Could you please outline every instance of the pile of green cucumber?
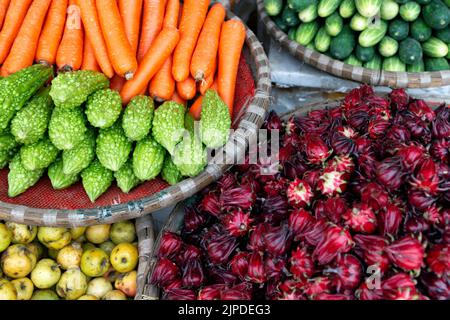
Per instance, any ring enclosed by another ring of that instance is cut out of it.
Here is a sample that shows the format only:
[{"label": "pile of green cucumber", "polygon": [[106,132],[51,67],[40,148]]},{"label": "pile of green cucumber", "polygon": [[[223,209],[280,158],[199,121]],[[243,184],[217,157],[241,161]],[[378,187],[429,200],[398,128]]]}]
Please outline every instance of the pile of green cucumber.
[{"label": "pile of green cucumber", "polygon": [[450,0],[290,0],[264,0],[265,10],[279,28],[288,34],[290,39],[302,45],[349,64],[379,70],[398,72],[416,72],[450,70]]}]

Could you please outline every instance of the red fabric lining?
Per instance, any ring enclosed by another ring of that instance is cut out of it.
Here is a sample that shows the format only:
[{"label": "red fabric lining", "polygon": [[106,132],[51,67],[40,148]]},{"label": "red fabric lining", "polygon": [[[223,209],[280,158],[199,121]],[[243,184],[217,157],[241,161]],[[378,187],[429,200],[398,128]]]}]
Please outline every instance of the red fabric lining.
[{"label": "red fabric lining", "polygon": [[[147,197],[164,189],[168,186],[164,181],[159,178],[145,183],[134,189],[128,194],[123,193],[115,184],[93,204],[92,204],[84,191],[80,182],[65,190],[59,191],[54,191],[47,176],[43,177],[36,185],[21,195],[12,199],[7,196],[7,179],[8,169],[0,170],[0,201],[15,204],[23,205],[34,208],[49,209],[85,209],[112,205],[116,204],[125,203]],[[235,99],[234,116],[238,115],[241,109],[254,94],[255,88],[252,72],[243,55],[242,54],[240,62],[237,81]]]}]

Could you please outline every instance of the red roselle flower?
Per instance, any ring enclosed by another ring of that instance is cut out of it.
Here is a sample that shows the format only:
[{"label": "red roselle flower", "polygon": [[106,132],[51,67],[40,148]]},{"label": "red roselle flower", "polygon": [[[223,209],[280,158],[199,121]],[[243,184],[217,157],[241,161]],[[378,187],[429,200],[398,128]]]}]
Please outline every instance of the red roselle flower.
[{"label": "red roselle flower", "polygon": [[377,183],[371,182],[364,186],[361,191],[361,201],[364,203],[369,205],[373,210],[377,211],[387,206],[389,199],[389,195],[386,190]]},{"label": "red roselle flower", "polygon": [[411,277],[411,276],[405,273],[397,273],[391,277],[382,281],[381,285],[383,292],[385,298],[393,299],[398,297],[398,293],[408,291],[414,293],[416,292],[416,283]]},{"label": "red roselle flower", "polygon": [[389,259],[387,255],[384,251],[387,245],[387,241],[384,237],[369,235],[363,235],[359,234],[354,236],[354,239],[358,249],[362,251],[362,257],[365,263],[369,266],[375,267],[379,268],[381,274],[385,273],[389,267]]},{"label": "red roselle flower", "polygon": [[425,210],[425,211],[423,214],[424,218],[432,224],[438,224],[442,218],[440,210],[441,209],[437,207],[436,204],[433,204],[432,206]]},{"label": "red roselle flower", "polygon": [[280,194],[284,194],[286,191],[286,186],[288,182],[288,180],[283,178],[278,179],[280,180],[276,180],[268,181],[264,186],[264,192],[265,192],[267,196],[275,196]]},{"label": "red roselle flower", "polygon": [[220,235],[214,239],[209,242],[207,246],[207,252],[210,259],[212,263],[217,264],[221,264],[227,262],[230,256],[235,249],[238,245],[235,238],[231,236],[227,235]]},{"label": "red roselle flower", "polygon": [[374,233],[377,227],[377,218],[374,212],[371,207],[366,204],[355,204],[352,208],[348,209],[342,217],[347,225],[356,232],[367,233],[369,234]]},{"label": "red roselle flower", "polygon": [[251,285],[248,283],[243,282],[243,283],[234,286],[228,289],[226,289],[222,291],[220,299],[223,300],[251,300],[252,296]]},{"label": "red roselle flower", "polygon": [[231,188],[223,191],[220,196],[220,201],[222,208],[233,207],[238,207],[244,210],[249,209],[253,206],[256,200],[256,195],[249,184],[245,184],[239,186],[235,188]]},{"label": "red roselle flower", "polygon": [[260,251],[264,250],[265,246],[264,235],[267,233],[268,229],[268,225],[265,223],[260,223],[255,226],[250,232],[249,240],[247,245],[247,249],[253,251]]},{"label": "red roselle flower", "polygon": [[193,290],[185,289],[171,289],[165,291],[163,297],[164,300],[178,300],[182,301],[186,300],[188,301],[192,300],[196,300],[196,295],[194,291]]},{"label": "red roselle flower", "polygon": [[437,167],[435,163],[432,159],[424,159],[418,168],[417,174],[411,178],[410,184],[415,188],[423,191],[430,194],[435,195],[437,192],[439,184],[439,177],[437,173]]},{"label": "red roselle flower", "polygon": [[430,226],[426,220],[422,217],[412,217],[407,220],[404,226],[404,231],[407,233],[414,234],[418,234],[429,230]]},{"label": "red roselle flower", "polygon": [[329,165],[329,167],[336,171],[343,172],[345,172],[351,174],[353,173],[355,169],[355,165],[352,157],[348,155],[340,155],[342,156],[337,156],[332,159]]},{"label": "red roselle flower", "polygon": [[331,137],[331,145],[336,154],[346,156],[354,153],[357,147],[355,141],[358,137],[356,131],[351,128],[352,127],[338,127]]},{"label": "red roselle flower", "polygon": [[313,253],[313,257],[320,265],[324,265],[329,263],[335,259],[337,255],[350,251],[353,247],[354,243],[350,234],[347,230],[337,226],[330,226],[325,233],[325,237],[319,242]]},{"label": "red roselle flower", "polygon": [[373,288],[369,288],[369,287],[365,281],[364,283],[362,283],[360,287],[356,290],[355,295],[359,300],[383,300],[383,292],[381,289]]},{"label": "red roselle flower", "polygon": [[444,104],[436,110],[436,118],[432,123],[432,133],[434,137],[438,139],[442,138],[446,138],[450,137],[450,108]]},{"label": "red roselle flower", "polygon": [[388,158],[379,163],[377,166],[376,172],[377,176],[377,180],[382,184],[389,189],[394,190],[398,189],[403,185],[405,177],[405,173],[403,171],[403,166],[400,157],[391,157],[393,158]]},{"label": "red roselle flower", "polygon": [[303,180],[307,182],[313,189],[316,189],[317,185],[322,174],[322,170],[318,169],[316,170],[312,170],[306,171],[303,175]]},{"label": "red roselle flower", "polygon": [[304,292],[308,297],[313,299],[317,296],[323,293],[329,293],[331,289],[331,280],[326,277],[316,277],[314,278],[308,279],[306,284],[304,288]]},{"label": "red roselle flower", "polygon": [[248,269],[248,263],[249,253],[245,252],[239,252],[231,259],[230,264],[230,268],[232,272],[236,275],[242,280],[244,280],[246,275],[247,275]]},{"label": "red roselle flower", "polygon": [[350,300],[354,300],[354,298],[352,296],[343,294],[333,294],[325,293],[321,293],[314,297],[314,300],[326,300],[333,301]]},{"label": "red roselle flower", "polygon": [[196,288],[200,287],[205,279],[203,269],[200,260],[196,259],[190,259],[186,264],[183,269],[182,276],[182,281],[183,287],[188,288]]},{"label": "red roselle flower", "polygon": [[315,221],[314,217],[307,211],[303,209],[297,209],[290,213],[288,220],[288,224],[290,232],[294,235],[295,239],[293,240],[297,241],[300,236],[308,229],[311,227],[311,226]]},{"label": "red roselle flower", "polygon": [[415,100],[409,104],[408,109],[411,112],[423,120],[432,121],[435,119],[436,115],[434,111],[429,107],[425,101],[421,100]]},{"label": "red roselle flower", "polygon": [[392,107],[397,110],[400,111],[406,110],[407,107],[409,102],[409,97],[405,90],[405,89],[400,88],[402,89],[394,89],[390,92],[389,96],[391,104]]},{"label": "red roselle flower", "polygon": [[428,292],[428,294],[431,298],[439,300],[450,300],[450,281],[444,277],[439,277],[432,273],[428,273],[421,276],[421,282]]},{"label": "red roselle flower", "polygon": [[346,212],[348,208],[346,202],[343,198],[338,197],[334,198],[329,198],[325,200],[316,201],[315,212],[317,218],[327,218],[337,225],[342,220],[342,215]]},{"label": "red roselle flower", "polygon": [[369,179],[374,179],[376,176],[376,171],[378,164],[376,160],[372,155],[367,153],[364,153],[360,155],[358,159],[358,163],[360,171],[364,176],[365,177]]},{"label": "red roselle flower", "polygon": [[307,159],[311,164],[319,164],[323,162],[330,156],[332,152],[325,143],[319,136],[312,134],[306,134],[304,141],[305,145],[304,147]]},{"label": "red roselle flower", "polygon": [[237,180],[236,175],[230,172],[225,172],[223,175],[217,182],[218,185],[221,190],[227,190],[231,188],[237,184]]},{"label": "red roselle flower", "polygon": [[382,210],[378,213],[378,223],[381,234],[385,236],[390,235],[394,236],[398,233],[400,225],[403,219],[403,215],[401,210],[396,206],[392,204],[388,204],[386,208]]},{"label": "red roselle flower", "polygon": [[302,207],[309,206],[314,195],[311,186],[304,180],[297,179],[290,183],[287,190],[287,194],[288,200],[290,204],[296,207]]},{"label": "red roselle flower", "polygon": [[223,223],[225,227],[228,231],[230,235],[237,237],[243,236],[247,234],[251,224],[254,220],[250,218],[250,213],[244,213],[242,210],[238,209],[237,210],[233,210],[224,217]]},{"label": "red roselle flower", "polygon": [[200,290],[198,294],[198,300],[219,300],[221,295],[221,292],[225,290],[227,288],[226,285],[222,284],[214,284],[216,285],[212,285],[206,286],[201,289]]},{"label": "red roselle flower", "polygon": [[312,246],[317,246],[319,242],[320,242],[324,239],[327,230],[330,226],[326,219],[319,219],[307,230],[306,231],[303,235],[304,238],[307,243]]},{"label": "red roselle flower", "polygon": [[177,266],[173,262],[166,258],[160,258],[156,264],[152,274],[151,281],[152,284],[157,285],[163,288],[175,281],[179,275],[179,270]]},{"label": "red roselle flower", "polygon": [[192,232],[198,229],[203,226],[206,222],[206,218],[203,214],[199,213],[196,209],[192,208],[186,208],[185,213],[184,222],[184,226],[187,232]]},{"label": "red roselle flower", "polygon": [[360,283],[362,278],[363,272],[362,266],[359,260],[355,256],[348,254],[346,254],[338,257],[333,265],[326,269],[325,268],[325,273],[330,274],[332,279],[332,283],[336,286],[337,292],[342,292],[346,290],[352,290],[357,288]]},{"label": "red roselle flower", "polygon": [[450,276],[450,244],[435,244],[427,253],[426,262],[431,271],[435,273],[439,277],[445,276]]},{"label": "red roselle flower", "polygon": [[184,249],[182,256],[183,261],[187,261],[193,259],[200,259],[201,255],[201,252],[199,248],[193,245],[189,244],[187,244]]},{"label": "red roselle flower", "polygon": [[385,248],[385,252],[386,252],[390,260],[396,265],[406,271],[416,270],[420,269],[423,263],[425,253],[422,244],[416,239],[408,236],[396,241],[390,245]]},{"label": "red roselle flower", "polygon": [[219,203],[219,198],[216,193],[210,192],[204,196],[200,205],[201,210],[210,214],[216,217],[220,216],[221,212],[220,201]]},{"label": "red roselle flower", "polygon": [[250,256],[249,258],[248,265],[248,270],[246,278],[249,281],[255,283],[264,283],[266,280],[266,276],[264,268],[264,261],[262,253],[257,252],[253,252]]},{"label": "red roselle flower", "polygon": [[283,224],[278,227],[273,227],[269,228],[267,232],[264,236],[265,247],[267,251],[271,254],[275,256],[279,256],[284,254],[289,246],[291,241],[291,235],[289,231],[289,228],[287,224]]},{"label": "red roselle flower", "polygon": [[399,149],[397,154],[400,158],[403,165],[408,171],[413,172],[417,166],[424,158],[425,154],[425,150],[422,145],[410,144],[412,145],[405,146]]},{"label": "red roselle flower", "polygon": [[311,277],[314,273],[315,269],[313,260],[311,256],[308,252],[306,248],[299,247],[292,252],[291,258],[289,259],[290,267],[289,271],[290,271],[294,278],[299,279],[307,279]]},{"label": "red roselle flower", "polygon": [[159,250],[158,251],[158,256],[161,257],[172,257],[178,253],[179,253],[182,248],[183,244],[183,242],[179,236],[173,233],[169,232],[165,232],[162,236],[160,242]]},{"label": "red roselle flower", "polygon": [[420,190],[410,190],[408,196],[408,203],[419,210],[426,210],[431,206],[438,200],[432,196],[424,191]]},{"label": "red roselle flower", "polygon": [[270,255],[265,258],[265,271],[267,279],[272,279],[279,280],[284,273],[284,272],[286,268],[286,263],[284,259],[283,258],[271,256]]},{"label": "red roselle flower", "polygon": [[376,119],[369,121],[368,131],[369,135],[369,137],[373,139],[377,139],[383,137],[387,132],[391,124],[389,121],[382,119]]},{"label": "red roselle flower", "polygon": [[324,171],[317,184],[317,189],[324,195],[332,197],[345,191],[347,187],[349,175],[347,173],[343,172],[336,171],[331,168],[324,169]]},{"label": "red roselle flower", "polygon": [[387,140],[401,142],[406,143],[410,141],[411,139],[411,135],[408,129],[404,126],[396,125],[392,125],[386,133],[386,138]]},{"label": "red roselle flower", "polygon": [[448,163],[450,158],[450,140],[441,139],[439,140],[434,140],[430,148],[430,153],[433,158],[439,161],[443,162]]}]

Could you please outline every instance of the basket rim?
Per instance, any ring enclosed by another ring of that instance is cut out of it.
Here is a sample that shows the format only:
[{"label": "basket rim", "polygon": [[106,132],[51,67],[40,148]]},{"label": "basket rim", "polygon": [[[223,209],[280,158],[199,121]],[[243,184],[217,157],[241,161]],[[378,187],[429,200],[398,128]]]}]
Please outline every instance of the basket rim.
[{"label": "basket rim", "polygon": [[[109,224],[125,220],[135,219],[168,207],[188,198],[219,178],[232,165],[210,163],[201,174],[195,177],[186,179],[179,183],[147,197],[126,203],[89,209],[68,210],[31,208],[26,206],[13,204],[0,201],[0,220],[9,221],[29,225],[56,227],[81,227],[102,224]],[[250,138],[256,135],[264,120],[270,104],[271,84],[269,61],[260,42],[246,24],[229,10],[227,10],[227,18],[241,21],[246,27],[245,47],[249,51],[252,63],[256,69],[253,73],[255,84],[255,91],[253,97],[248,100],[245,112],[241,115],[237,130],[233,133],[224,149],[231,151],[226,153],[230,158],[236,156],[235,151],[240,155],[244,153]]]},{"label": "basket rim", "polygon": [[450,85],[450,70],[440,71],[429,71],[416,73],[410,72],[395,72],[380,70],[374,70],[358,66],[354,66],[332,58],[324,54],[301,45],[294,41],[289,39],[287,34],[280,29],[267,14],[264,9],[264,0],[257,0],[257,10],[259,16],[271,38],[275,40],[293,56],[310,65],[320,70],[343,79],[364,83],[376,86],[384,86],[400,88],[425,88],[438,87]]}]

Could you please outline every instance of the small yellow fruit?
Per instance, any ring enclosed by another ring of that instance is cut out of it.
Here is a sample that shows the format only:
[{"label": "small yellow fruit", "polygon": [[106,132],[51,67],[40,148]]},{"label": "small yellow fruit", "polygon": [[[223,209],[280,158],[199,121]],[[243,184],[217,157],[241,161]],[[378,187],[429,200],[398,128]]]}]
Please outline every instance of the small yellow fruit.
[{"label": "small yellow fruit", "polygon": [[11,230],[8,229],[5,224],[1,223],[0,224],[0,252],[1,252],[7,249],[9,246],[12,240],[12,234]]},{"label": "small yellow fruit", "polygon": [[26,245],[29,250],[34,253],[37,259],[38,260],[39,260],[43,257],[44,253],[44,246],[37,242],[33,242]]},{"label": "small yellow fruit", "polygon": [[46,289],[48,290],[36,290],[33,294],[31,298],[31,300],[60,300],[58,296],[54,291],[50,290]]},{"label": "small yellow fruit", "polygon": [[34,286],[32,282],[29,278],[19,278],[21,279],[16,279],[10,282],[14,285],[17,295],[17,300],[30,300],[33,294],[34,288]]},{"label": "small yellow fruit", "polygon": [[36,226],[32,226],[11,222],[7,222],[6,224],[8,228],[12,231],[13,238],[12,241],[13,243],[22,244],[27,244],[31,242],[35,239],[37,232],[38,228]]},{"label": "small yellow fruit", "polygon": [[9,277],[14,279],[21,278],[25,277],[32,271],[36,264],[36,256],[24,245],[20,244],[16,244],[11,246],[3,253],[0,261],[0,265],[3,270],[4,274]]},{"label": "small yellow fruit", "polygon": [[108,255],[102,250],[98,248],[94,249],[91,249],[84,252],[81,259],[81,269],[86,276],[95,277],[99,277],[104,275],[108,270],[110,266]]},{"label": "small yellow fruit", "polygon": [[83,244],[82,245],[83,252],[84,252],[91,249],[95,249],[97,248],[94,244],[87,242]]},{"label": "small yellow fruit", "polygon": [[73,240],[75,241],[76,240],[82,236],[86,230],[86,227],[78,227],[74,228],[70,228],[70,231],[72,239]]},{"label": "small yellow fruit", "polygon": [[38,231],[38,238],[40,242],[50,249],[60,250],[71,242],[71,236],[70,231],[66,228],[58,228],[44,227],[40,227]]},{"label": "small yellow fruit", "polygon": [[121,243],[114,248],[111,254],[110,258],[111,264],[118,272],[123,273],[129,272],[135,269],[137,265],[139,256],[138,251],[136,247],[129,243]]},{"label": "small yellow fruit", "polygon": [[80,244],[76,242],[74,242],[63,248],[58,252],[56,261],[58,262],[62,269],[66,270],[72,267],[78,267],[80,266],[81,258],[83,251]]},{"label": "small yellow fruit", "polygon": [[61,271],[57,264],[54,260],[48,259],[44,259],[39,261],[36,266],[31,273],[31,279],[35,286],[40,289],[46,289],[50,288],[56,284],[59,280],[61,276]]},{"label": "small yellow fruit", "polygon": [[111,241],[107,241],[100,244],[99,247],[109,255],[110,255],[115,246],[115,244]]},{"label": "small yellow fruit", "polygon": [[112,284],[106,279],[102,277],[98,278],[95,278],[91,280],[88,284],[87,293],[88,295],[92,295],[100,299],[108,292],[113,290]]},{"label": "small yellow fruit", "polygon": [[119,290],[113,290],[109,292],[101,299],[104,300],[127,300],[127,298],[125,294]]},{"label": "small yellow fruit", "polygon": [[7,280],[5,279],[0,279],[0,301],[5,300],[17,300],[17,295],[16,290],[13,284]]},{"label": "small yellow fruit", "polygon": [[92,243],[96,244],[100,244],[108,240],[110,231],[111,225],[103,224],[104,225],[99,225],[91,226],[86,229],[85,235],[87,240]]},{"label": "small yellow fruit", "polygon": [[121,222],[115,223],[111,226],[110,238],[116,245],[122,243],[132,243],[134,240],[136,236],[136,232],[135,227],[133,222],[129,221],[125,221]]},{"label": "small yellow fruit", "polygon": [[88,295],[84,295],[77,299],[78,300],[100,300],[95,296],[91,295],[87,294]]},{"label": "small yellow fruit", "polygon": [[85,294],[87,289],[87,281],[86,277],[79,268],[72,268],[64,272],[56,286],[56,291],[59,296],[68,300],[75,300]]},{"label": "small yellow fruit", "polygon": [[115,288],[121,291],[129,297],[135,297],[137,289],[137,272],[135,271],[134,271],[126,273],[122,274],[121,273],[115,282]]}]

